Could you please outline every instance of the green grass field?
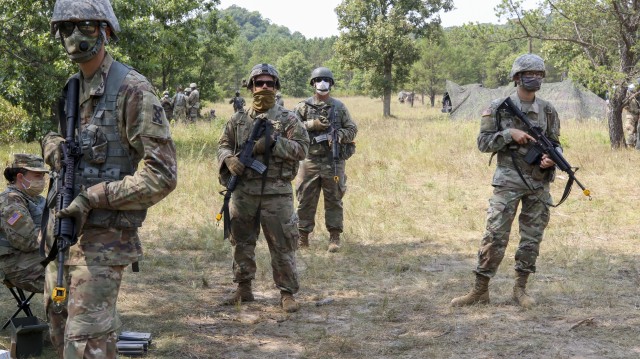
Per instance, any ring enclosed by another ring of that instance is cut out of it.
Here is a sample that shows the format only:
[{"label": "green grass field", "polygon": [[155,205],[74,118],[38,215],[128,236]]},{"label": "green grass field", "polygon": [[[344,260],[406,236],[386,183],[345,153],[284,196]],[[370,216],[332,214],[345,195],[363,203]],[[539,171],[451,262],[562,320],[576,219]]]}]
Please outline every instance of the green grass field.
[{"label": "green grass field", "polygon": [[[217,140],[232,105],[216,104],[218,121],[191,126],[177,125],[172,128],[179,155],[179,187],[167,198],[152,208],[141,232],[145,253],[140,273],[126,273],[118,305],[125,330],[153,332],[154,344],[146,358],[577,358],[640,358],[640,313],[637,203],[640,199],[637,182],[640,151],[610,149],[606,123],[563,120],[561,129],[566,159],[580,169],[576,175],[593,192],[591,202],[576,188],[564,204],[554,210],[543,242],[535,276],[530,280],[529,291],[539,303],[533,310],[523,310],[511,302],[514,251],[518,240],[517,224],[512,228],[512,241],[498,274],[490,284],[492,304],[450,309],[449,300],[468,291],[483,228],[495,163],[489,166],[489,155],[478,152],[475,143],[480,121],[452,121],[438,110],[417,103],[414,108],[392,102],[394,118],[383,119],[381,100],[360,97],[343,99],[358,126],[357,152],[347,163],[348,191],[345,200],[345,243],[340,254],[326,254],[328,233],[320,226],[312,238],[310,250],[297,253],[301,289],[297,297],[303,306],[299,313],[285,314],[278,307],[279,292],[273,287],[267,244],[259,240],[257,252],[258,272],[254,286],[257,301],[240,307],[219,306],[220,300],[234,289],[231,271],[231,246],[222,239],[222,230],[213,219],[221,204],[216,169]],[[0,291],[0,319],[8,316],[15,304],[6,291]],[[3,162],[11,151],[39,151],[35,143],[0,147]],[[551,191],[559,200],[567,177],[560,173]],[[0,332],[0,348],[9,346],[10,332]],[[32,306],[42,318],[41,294]],[[286,99],[285,106],[292,107],[299,99]],[[50,350],[42,357],[54,358]],[[315,304],[329,298],[327,305]],[[325,223],[321,214],[316,223]]]}]

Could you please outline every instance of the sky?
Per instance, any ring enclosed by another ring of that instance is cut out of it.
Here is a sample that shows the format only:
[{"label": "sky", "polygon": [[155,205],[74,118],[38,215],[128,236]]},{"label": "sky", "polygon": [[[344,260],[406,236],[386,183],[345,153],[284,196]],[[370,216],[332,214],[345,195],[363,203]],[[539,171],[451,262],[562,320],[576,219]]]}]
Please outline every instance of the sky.
[{"label": "sky", "polygon": [[[272,23],[288,27],[293,32],[298,31],[308,38],[319,37],[327,37],[339,34],[337,19],[334,9],[340,4],[342,0],[220,0],[220,8],[224,9],[234,4],[249,10],[260,12],[263,18],[270,19]],[[441,18],[443,27],[459,26],[469,22],[492,23],[504,23],[505,19],[499,20],[495,15],[494,9],[502,0],[453,0],[456,9],[447,13],[442,13]],[[523,0],[524,8],[529,9],[533,8],[539,0]]]}]

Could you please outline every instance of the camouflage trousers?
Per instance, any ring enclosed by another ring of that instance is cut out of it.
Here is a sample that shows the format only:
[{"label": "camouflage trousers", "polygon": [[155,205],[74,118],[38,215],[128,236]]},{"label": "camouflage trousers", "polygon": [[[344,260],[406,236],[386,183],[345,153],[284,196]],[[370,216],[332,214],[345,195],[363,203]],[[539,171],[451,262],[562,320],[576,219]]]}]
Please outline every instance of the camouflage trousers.
[{"label": "camouflage trousers", "polygon": [[121,283],[124,266],[65,266],[64,270],[65,286],[68,292],[66,301],[58,309],[51,299],[52,290],[56,286],[57,270],[57,262],[51,262],[46,269],[46,280],[45,311],[49,320],[51,341],[60,358],[69,359],[89,358],[94,359],[109,359],[117,357],[117,336],[116,331],[121,325],[116,308],[117,299]]},{"label": "camouflage trousers", "polygon": [[637,136],[637,132],[639,121],[639,115],[635,115],[627,112],[625,119],[624,128],[626,142],[627,146],[636,147]]},{"label": "camouflage trousers", "polygon": [[187,115],[186,111],[186,107],[181,106],[177,106],[174,108],[174,112],[173,114],[177,122],[186,122]]},{"label": "camouflage trousers", "polygon": [[486,226],[478,255],[478,265],[474,272],[489,277],[494,276],[504,256],[509,240],[511,229],[519,204],[522,203],[521,211],[518,219],[520,236],[520,242],[515,254],[515,271],[533,273],[537,270],[535,266],[539,251],[539,245],[543,238],[543,233],[549,221],[550,213],[547,203],[551,203],[551,197],[547,189],[542,188],[534,191],[529,190],[495,187],[493,194],[489,201]]},{"label": "camouflage trousers", "polygon": [[23,252],[18,252],[14,254],[7,255],[0,258],[0,270],[4,275],[4,280],[6,280],[16,287],[31,292],[41,293],[44,291],[45,275],[44,267],[40,263],[42,259],[37,251],[27,253]]},{"label": "camouflage trousers", "polygon": [[195,123],[197,121],[199,110],[199,108],[197,108],[193,107],[188,110],[188,119],[189,119],[191,123]]},{"label": "camouflage trousers", "polygon": [[[319,159],[306,159],[302,162],[296,178],[296,196],[298,200],[298,204],[299,230],[304,231],[309,233],[313,232],[315,225],[315,217],[320,195],[321,191],[324,199],[325,225],[328,231],[343,231],[343,198],[347,188],[346,184],[347,180],[345,169],[346,160],[339,161],[337,165],[337,171],[334,171],[333,161],[328,157]],[[334,179],[336,172],[339,179],[337,183]]]},{"label": "camouflage trousers", "polygon": [[234,283],[245,282],[255,279],[256,267],[255,250],[257,240],[261,225],[270,252],[273,275],[273,279],[277,288],[295,294],[299,288],[295,255],[298,240],[297,217],[293,208],[293,194],[251,195],[238,190],[233,192],[230,204],[231,228],[230,241],[233,247],[233,261]]}]

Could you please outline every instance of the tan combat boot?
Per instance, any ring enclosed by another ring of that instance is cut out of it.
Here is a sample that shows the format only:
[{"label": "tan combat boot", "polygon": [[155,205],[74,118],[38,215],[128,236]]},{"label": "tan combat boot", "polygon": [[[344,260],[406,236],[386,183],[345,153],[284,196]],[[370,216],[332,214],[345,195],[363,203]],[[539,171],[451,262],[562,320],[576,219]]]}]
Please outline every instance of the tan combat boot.
[{"label": "tan combat boot", "polygon": [[451,306],[458,307],[470,305],[490,302],[488,288],[490,278],[477,274],[476,275],[476,280],[473,288],[470,292],[463,296],[454,298],[451,302]]},{"label": "tan combat boot", "polygon": [[251,280],[246,282],[242,282],[238,283],[238,286],[234,294],[224,300],[222,304],[227,305],[234,305],[239,304],[243,302],[250,302],[254,301],[254,297],[251,288]]},{"label": "tan combat boot", "polygon": [[528,309],[532,307],[536,304],[535,299],[526,293],[526,284],[530,273],[524,272],[520,272],[516,271],[516,277],[515,284],[513,290],[513,298],[515,302],[519,304],[522,308]]},{"label": "tan combat boot", "polygon": [[309,248],[309,237],[310,233],[305,231],[299,230],[299,237],[298,248],[301,249],[305,249]]},{"label": "tan combat boot", "polygon": [[293,294],[290,293],[286,291],[281,291],[281,305],[284,311],[288,313],[298,312],[299,308],[299,304],[295,301]]},{"label": "tan combat boot", "polygon": [[340,248],[340,232],[336,231],[330,231],[330,237],[329,241],[328,252],[333,253],[338,252]]}]

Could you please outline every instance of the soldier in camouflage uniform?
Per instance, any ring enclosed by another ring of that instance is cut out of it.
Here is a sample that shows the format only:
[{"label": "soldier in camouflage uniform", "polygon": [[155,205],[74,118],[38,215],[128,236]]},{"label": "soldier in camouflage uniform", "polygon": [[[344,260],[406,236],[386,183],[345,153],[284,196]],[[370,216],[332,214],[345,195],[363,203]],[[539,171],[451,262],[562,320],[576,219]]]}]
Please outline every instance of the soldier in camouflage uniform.
[{"label": "soldier in camouflage uniform", "polygon": [[181,86],[178,86],[175,94],[173,98],[174,109],[173,112],[177,122],[186,122],[186,114],[187,98],[184,93]]},{"label": "soldier in camouflage uniform", "polygon": [[190,114],[191,110],[191,108],[188,100],[191,93],[191,88],[187,86],[184,91],[185,99],[185,122],[188,123],[192,123]]},{"label": "soldier in camouflage uniform", "polygon": [[245,99],[240,96],[240,92],[236,90],[235,96],[229,102],[229,104],[232,104],[234,112],[244,111],[243,110],[243,109],[246,104],[246,103]]},{"label": "soldier in camouflage uniform", "polygon": [[284,107],[284,102],[282,98],[282,95],[280,91],[277,91],[276,94],[276,104],[282,107]]},{"label": "soldier in camouflage uniform", "polygon": [[165,112],[166,117],[168,121],[172,121],[173,117],[173,102],[169,95],[169,91],[164,91],[162,100],[161,101],[162,106]]},{"label": "soldier in camouflage uniform", "polygon": [[[55,218],[71,217],[78,231],[78,243],[69,249],[64,264],[64,286],[68,291],[67,301],[54,304],[50,295],[45,295],[45,308],[51,327],[52,344],[62,358],[116,358],[116,331],[121,324],[115,308],[124,269],[141,258],[142,252],[138,229],[143,223],[147,209],[165,197],[177,186],[177,166],[175,146],[170,134],[168,122],[153,86],[145,77],[133,69],[114,60],[104,49],[109,40],[116,40],[120,27],[109,0],[56,0],[51,21],[51,30],[60,40],[69,58],[79,64],[80,72],[75,75],[80,81],[78,121],[80,122],[78,139],[83,151],[74,181],[76,196],[67,208],[55,212],[55,191],[51,191],[46,203],[51,210],[47,230],[46,242],[49,250],[54,247],[53,231]],[[62,137],[56,133],[48,133],[42,143],[45,162],[57,170],[60,166]],[[46,293],[51,293],[56,284],[57,261],[53,261],[46,268]]]},{"label": "soldier in camouflage uniform", "polygon": [[[626,113],[625,121],[624,130],[626,134],[626,144],[630,147],[635,148],[637,144],[637,133],[640,115],[640,104],[638,101],[638,97],[632,97],[629,101],[628,105],[625,107]],[[636,88],[634,84],[630,84],[628,87],[629,96],[635,96]]]},{"label": "soldier in camouflage uniform", "polygon": [[198,117],[199,113],[200,106],[199,93],[196,83],[191,83],[190,85],[191,91],[187,99],[188,111],[188,115],[192,123],[195,123]]},{"label": "soldier in camouflage uniform", "polygon": [[[503,99],[499,99],[492,102],[489,108],[482,113],[481,127],[477,140],[478,147],[482,152],[497,153],[497,165],[492,184],[494,188],[493,195],[490,199],[486,227],[478,254],[478,263],[475,270],[476,282],[471,292],[464,296],[452,299],[451,306],[460,306],[489,302],[488,284],[490,279],[494,276],[504,256],[512,225],[518,206],[522,205],[519,220],[520,242],[515,255],[515,285],[513,289],[513,298],[521,307],[528,308],[535,305],[535,301],[525,290],[529,275],[536,271],[536,262],[539,252],[539,246],[550,217],[549,205],[552,203],[549,188],[555,173],[555,164],[545,153],[538,163],[530,164],[523,159],[531,148],[535,139],[527,133],[527,126],[520,120],[506,111],[497,109]],[[536,96],[546,72],[542,58],[533,54],[524,54],[515,60],[510,75],[517,85],[517,92],[511,96],[512,101],[525,113],[532,123],[541,126],[548,138],[559,146],[560,124],[557,113],[552,104]]]},{"label": "soldier in camouflage uniform", "polygon": [[42,259],[39,253],[39,243],[38,238],[42,216],[45,206],[45,199],[40,195],[43,191],[45,186],[45,174],[49,172],[44,166],[43,159],[37,156],[28,154],[14,154],[11,163],[4,171],[4,177],[9,183],[4,192],[0,193],[0,280],[4,280],[21,289],[32,292],[42,293],[44,289],[44,268],[41,264]]},{"label": "soldier in camouflage uniform", "polygon": [[309,246],[309,235],[314,229],[316,211],[321,191],[323,193],[325,212],[325,225],[330,234],[328,252],[338,252],[340,245],[340,235],[343,231],[343,204],[342,200],[347,188],[347,177],[345,172],[346,162],[342,157],[337,163],[333,161],[331,141],[331,135],[334,130],[338,132],[339,143],[344,145],[340,148],[342,156],[347,144],[351,146],[357,133],[357,126],[351,118],[346,106],[340,101],[330,96],[331,86],[335,85],[332,72],[327,67],[319,67],[312,71],[310,85],[314,87],[315,95],[299,103],[294,110],[302,120],[309,133],[310,139],[309,154],[302,164],[296,180],[296,194],[299,204],[298,208],[300,241],[299,246],[304,248]]},{"label": "soldier in camouflage uniform", "polygon": [[[255,300],[251,288],[251,281],[255,279],[256,268],[255,255],[256,242],[261,226],[270,251],[274,282],[281,294],[281,306],[287,312],[294,312],[300,309],[293,296],[299,289],[295,255],[298,237],[297,216],[294,210],[292,182],[297,172],[300,160],[305,158],[309,144],[307,132],[295,114],[275,104],[275,90],[280,88],[279,76],[275,68],[268,64],[258,64],[252,68],[247,87],[253,94],[253,101],[248,111],[236,112],[229,120],[219,141],[218,154],[220,177],[220,183],[226,185],[231,175],[239,176],[238,184],[232,195],[230,205],[230,241],[233,246],[233,262],[234,282],[238,284],[237,291],[223,304],[233,304]],[[253,152],[257,160],[268,166],[264,175],[244,166],[237,156],[249,137],[254,125],[265,118],[272,134],[261,138],[256,142]]]}]

